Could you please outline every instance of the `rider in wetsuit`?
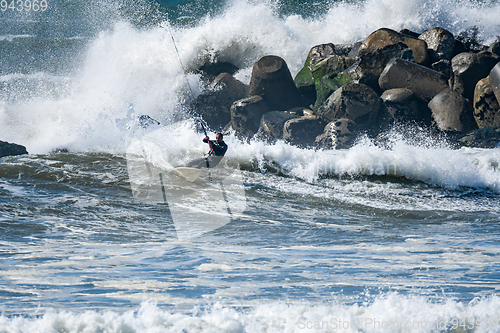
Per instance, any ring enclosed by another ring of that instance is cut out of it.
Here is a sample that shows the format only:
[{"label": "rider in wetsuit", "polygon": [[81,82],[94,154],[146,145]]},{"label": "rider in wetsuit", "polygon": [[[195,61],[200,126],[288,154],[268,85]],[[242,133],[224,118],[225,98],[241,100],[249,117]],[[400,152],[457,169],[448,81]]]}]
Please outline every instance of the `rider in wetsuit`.
[{"label": "rider in wetsuit", "polygon": [[222,133],[217,133],[216,140],[210,140],[207,135],[203,140],[203,142],[208,143],[210,147],[210,150],[207,157],[196,159],[186,164],[187,167],[198,168],[206,167],[207,168],[213,168],[218,165],[221,160],[225,154],[228,148],[227,144],[223,141],[223,137]]},{"label": "rider in wetsuit", "polygon": [[228,148],[227,144],[223,141],[223,137],[222,133],[217,133],[216,138],[216,140],[209,140],[209,138],[207,135],[203,140],[203,142],[208,143],[210,147],[209,156],[224,156]]}]

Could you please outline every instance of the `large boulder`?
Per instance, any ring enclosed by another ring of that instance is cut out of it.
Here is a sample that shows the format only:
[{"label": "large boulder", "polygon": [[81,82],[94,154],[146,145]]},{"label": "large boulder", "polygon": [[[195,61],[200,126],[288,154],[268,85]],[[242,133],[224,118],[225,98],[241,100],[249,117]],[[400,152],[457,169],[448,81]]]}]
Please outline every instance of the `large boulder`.
[{"label": "large boulder", "polygon": [[[327,58],[332,55],[337,55],[337,50],[334,44],[330,43],[326,44],[321,44],[313,46],[310,50],[308,54],[305,62],[303,68],[299,72],[295,78],[297,87],[299,87],[302,81],[314,85],[314,80],[311,71],[311,67]],[[306,75],[302,78],[301,74]]]},{"label": "large boulder", "polygon": [[475,89],[473,105],[474,109],[474,117],[479,128],[485,128],[500,127],[500,106],[491,86],[489,77],[486,77],[478,82]]},{"label": "large boulder", "polygon": [[326,124],[326,122],[319,118],[314,116],[303,116],[305,117],[296,118],[286,121],[283,130],[283,139],[288,142],[294,145],[301,147],[311,147],[315,146],[316,137],[322,133]]},{"label": "large boulder", "polygon": [[317,111],[317,115],[328,122],[343,118],[346,118],[352,120],[362,126],[370,126],[376,121],[381,104],[381,101],[378,95],[373,89],[366,85],[353,83],[348,83],[335,91]]},{"label": "large boulder", "polygon": [[400,43],[406,44],[413,52],[414,61],[419,64],[426,65],[428,64],[427,46],[425,41],[415,38],[409,36],[387,28],[382,28],[369,35],[359,48],[359,54],[360,56],[366,53],[372,52],[385,46]]},{"label": "large boulder", "polygon": [[436,62],[442,59],[451,60],[454,52],[456,41],[452,33],[440,27],[436,27],[425,31],[417,38],[426,42],[428,48],[430,61],[432,63]]},{"label": "large boulder", "polygon": [[346,83],[342,79],[339,74],[355,63],[355,60],[345,56],[343,49],[339,49],[333,43],[316,45],[310,50],[303,68],[299,71],[294,80],[297,87],[308,104],[314,104],[316,108],[322,104],[330,94],[342,85]]},{"label": "large boulder", "polygon": [[330,43],[326,44],[317,45],[311,48],[307,56],[304,64],[302,68],[296,75],[294,79],[294,82],[299,92],[306,103],[310,104],[314,104],[316,97],[315,85],[315,81],[312,75],[310,67],[311,62],[315,59],[325,59],[328,55],[333,54],[334,45]]},{"label": "large boulder", "polygon": [[0,141],[0,159],[1,157],[10,156],[15,156],[19,155],[28,154],[26,147],[13,143],[6,142],[4,141]]},{"label": "large boulder", "polygon": [[462,133],[477,129],[477,125],[473,116],[473,110],[468,101],[461,95],[455,91],[450,89],[446,89],[434,97],[428,104],[431,111],[434,123],[438,129],[444,132]]},{"label": "large boulder", "polygon": [[360,83],[368,85],[378,93],[382,92],[378,83],[378,79],[389,61],[395,58],[401,58],[409,61],[413,61],[413,52],[405,43],[397,43],[395,44],[391,44],[375,50],[371,52],[362,54],[359,61],[347,71],[346,71],[354,83]]},{"label": "large boulder", "polygon": [[403,88],[410,89],[418,97],[428,102],[435,96],[442,91],[448,88],[448,85],[444,77],[441,73],[420,65],[402,59],[396,58],[389,62],[380,76],[379,81],[380,87],[384,90],[399,88]]},{"label": "large boulder", "polygon": [[[309,52],[303,67],[296,76],[294,80],[297,87],[299,88],[305,85],[314,86],[314,81],[333,71],[338,73],[339,69],[339,59],[342,62],[346,61],[343,50],[339,50],[334,44],[330,43],[326,44],[322,44],[312,47]],[[351,60],[351,65],[355,61]],[[329,59],[333,57],[330,61]]]},{"label": "large boulder", "polygon": [[266,103],[270,106],[272,110],[287,110],[304,104],[300,94],[292,78],[291,74],[285,61],[281,57],[270,55],[262,58],[254,64],[250,83],[249,94],[262,96]]},{"label": "large boulder", "polygon": [[315,104],[315,108],[317,108],[337,89],[343,85],[352,81],[349,75],[346,75],[345,71],[355,63],[355,60],[341,55],[330,55],[328,58],[316,63],[311,66],[311,72],[315,81],[316,99]]},{"label": "large boulder", "polygon": [[450,80],[450,86],[456,91],[468,99],[473,101],[474,91],[475,87],[478,81],[488,76],[493,67],[498,63],[498,58],[489,52],[482,52],[478,53],[461,53],[452,58],[452,66],[453,74]]},{"label": "large boulder", "polygon": [[317,94],[315,103],[313,108],[316,110],[324,103],[333,92],[344,85],[353,81],[350,75],[345,71],[338,73],[333,73],[330,75],[326,75],[322,78],[316,81],[315,89]]},{"label": "large boulder", "polygon": [[227,73],[222,73],[216,77],[209,87],[208,91],[203,94],[198,96],[194,102],[194,104],[198,112],[209,127],[215,130],[220,130],[231,121],[231,114],[230,109],[233,102],[245,98],[248,93],[248,86],[237,80],[231,75]]},{"label": "large boulder", "polygon": [[265,100],[260,96],[251,96],[234,102],[231,107],[231,120],[224,130],[226,132],[233,130],[237,136],[250,138],[258,131],[261,119],[263,115],[271,110]]},{"label": "large boulder", "polygon": [[358,128],[356,123],[349,119],[345,118],[330,122],[326,125],[322,134],[315,139],[316,147],[322,149],[346,149],[352,146],[355,140]]},{"label": "large boulder", "polygon": [[403,123],[412,122],[428,126],[430,125],[431,117],[431,113],[425,102],[417,97],[415,95],[411,90],[404,88],[385,90],[381,97],[383,104],[382,106],[396,123]]},{"label": "large boulder", "polygon": [[458,143],[463,146],[478,148],[496,148],[500,147],[500,126],[495,128],[488,128],[478,129],[465,134],[457,139]]},{"label": "large boulder", "polygon": [[500,63],[497,63],[491,70],[489,74],[489,78],[491,86],[492,89],[498,101],[500,102]]},{"label": "large boulder", "polygon": [[284,111],[272,111],[267,113],[262,116],[259,128],[256,137],[260,139],[269,140],[275,140],[283,138],[283,132],[284,126],[287,121],[291,119],[299,118],[299,115]]}]

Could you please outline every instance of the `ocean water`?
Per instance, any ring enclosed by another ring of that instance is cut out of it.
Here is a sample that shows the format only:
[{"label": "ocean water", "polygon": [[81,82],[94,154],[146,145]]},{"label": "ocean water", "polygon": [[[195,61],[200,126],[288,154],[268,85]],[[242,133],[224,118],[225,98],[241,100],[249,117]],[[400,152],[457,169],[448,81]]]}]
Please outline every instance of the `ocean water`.
[{"label": "ocean water", "polygon": [[[352,149],[332,151],[295,148],[285,143],[243,142],[230,135],[224,139],[230,145],[225,159],[238,166],[235,183],[243,192],[238,209],[231,209],[229,222],[195,237],[179,237],[176,210],[167,198],[139,200],[134,182],[131,147],[143,147],[137,153],[146,167],[162,168],[162,176],[174,166],[204,155],[207,149],[193,117],[187,112],[189,86],[197,96],[207,88],[193,70],[210,61],[228,61],[241,68],[234,76],[248,84],[253,63],[266,54],[283,56],[294,76],[300,69],[310,48],[319,43],[353,44],[380,27],[420,31],[440,25],[457,35],[472,30],[485,45],[495,41],[499,33],[500,4],[496,1],[438,0],[277,1],[213,0],[129,1],[125,0],[18,2],[1,1],[0,14],[0,140],[26,145],[30,155],[0,158],[0,332],[17,332],[500,332],[500,149],[457,149],[419,129],[394,129],[383,146],[361,137]],[[146,113],[162,124],[143,130],[136,119]],[[196,189],[212,209],[208,182]],[[179,56],[187,71],[186,77],[179,63]]]}]

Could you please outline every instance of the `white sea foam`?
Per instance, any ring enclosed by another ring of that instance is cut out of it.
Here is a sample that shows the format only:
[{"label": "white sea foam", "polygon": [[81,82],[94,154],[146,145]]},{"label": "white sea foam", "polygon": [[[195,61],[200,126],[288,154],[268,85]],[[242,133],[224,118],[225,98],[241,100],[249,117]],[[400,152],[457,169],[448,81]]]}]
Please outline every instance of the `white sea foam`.
[{"label": "white sea foam", "polygon": [[58,311],[49,311],[36,317],[11,317],[0,316],[0,328],[5,333],[24,332],[36,333],[55,332],[139,332],[143,333],[156,332],[288,332],[426,332],[453,331],[496,332],[500,331],[500,299],[496,296],[475,299],[468,304],[445,298],[438,302],[422,296],[404,296],[393,293],[376,297],[370,302],[350,305],[335,301],[329,304],[315,304],[307,303],[291,304],[272,302],[243,310],[216,304],[204,310],[196,307],[188,314],[172,313],[157,306],[154,300],[143,302],[138,309],[125,312],[107,311],[103,312],[91,311],[82,312]]},{"label": "white sea foam", "polygon": [[[387,176],[421,182],[431,185],[453,190],[464,187],[500,192],[500,148],[490,149],[473,149],[469,148],[455,149],[447,147],[445,143],[428,138],[416,139],[417,133],[412,141],[397,132],[391,132],[391,141],[384,146],[375,145],[370,139],[361,139],[354,147],[344,150],[319,150],[298,148],[280,140],[272,144],[260,141],[243,142],[233,135],[226,135],[225,140],[229,146],[226,156],[237,161],[245,169],[257,169],[265,173],[284,175],[302,180],[313,184],[323,178],[378,176]],[[164,161],[169,160],[177,165],[182,165],[193,159],[204,155],[208,148],[201,140],[203,135],[195,132],[195,120],[190,119],[147,134],[148,140],[156,142],[161,149],[147,146],[153,152],[149,158],[159,165],[169,165]],[[215,137],[215,133],[209,132],[209,136]]]},{"label": "white sea foam", "polygon": [[283,174],[312,182],[322,177],[359,176],[393,176],[418,181],[451,189],[456,189],[462,186],[475,188],[490,189],[496,192],[500,191],[500,149],[454,149],[436,146],[429,139],[428,145],[423,145],[398,137],[390,147],[381,147],[374,144],[368,139],[362,140],[352,148],[347,150],[323,150],[301,149],[280,141],[271,145],[257,141],[250,144],[240,142],[234,139],[229,139],[231,149],[228,152],[228,156],[236,156],[242,164],[254,161],[264,171]]}]

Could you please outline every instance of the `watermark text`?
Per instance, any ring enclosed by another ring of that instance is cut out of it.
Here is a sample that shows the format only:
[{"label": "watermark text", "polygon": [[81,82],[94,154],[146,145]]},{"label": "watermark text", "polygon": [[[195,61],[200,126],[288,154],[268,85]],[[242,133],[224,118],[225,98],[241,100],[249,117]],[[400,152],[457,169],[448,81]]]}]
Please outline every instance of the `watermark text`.
[{"label": "watermark text", "polygon": [[0,0],[0,10],[3,12],[31,12],[29,11],[38,12],[43,12],[48,9],[49,5],[47,0]]},{"label": "watermark text", "polygon": [[374,318],[360,318],[349,320],[345,320],[332,317],[325,320],[307,320],[304,318],[300,318],[297,323],[297,328],[305,330],[323,330],[325,329],[340,330],[414,330],[418,331],[458,329],[467,330],[473,330],[481,328],[486,329],[492,329],[500,327],[500,319],[496,318],[482,318],[478,317],[456,318],[452,318],[433,320],[397,320],[393,319],[385,320]]}]

